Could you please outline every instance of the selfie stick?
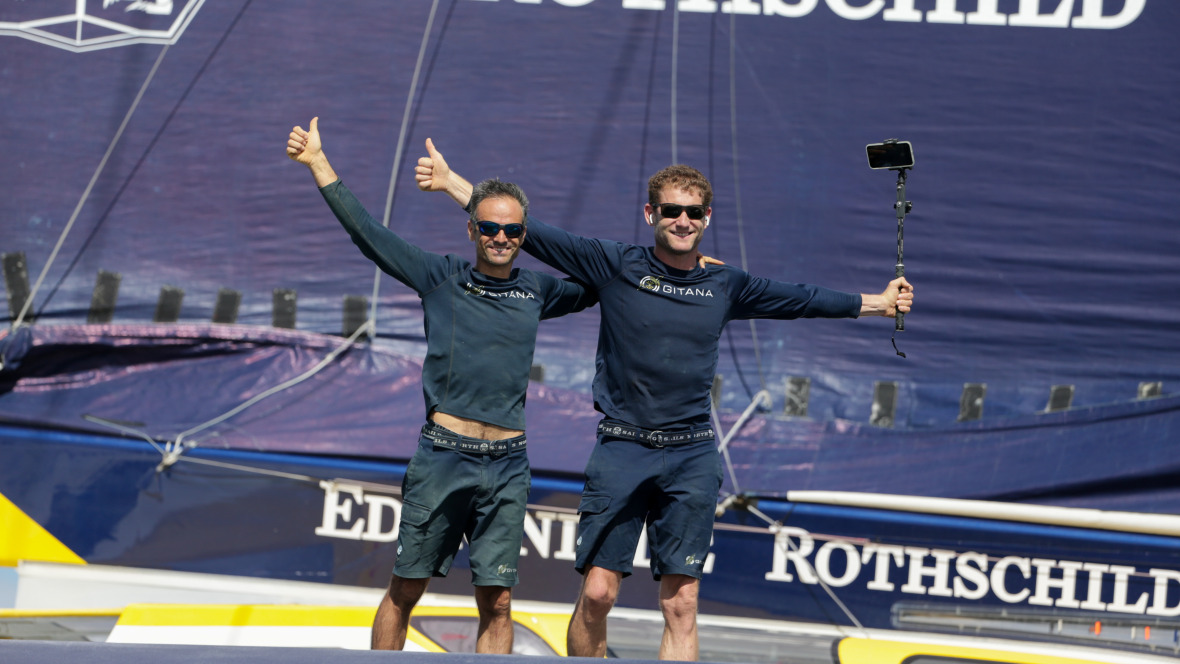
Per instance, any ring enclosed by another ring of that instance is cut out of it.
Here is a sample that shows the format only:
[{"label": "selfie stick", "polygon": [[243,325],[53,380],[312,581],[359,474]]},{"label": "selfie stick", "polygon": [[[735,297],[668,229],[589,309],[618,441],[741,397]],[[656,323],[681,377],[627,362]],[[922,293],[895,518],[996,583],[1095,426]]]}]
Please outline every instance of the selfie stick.
[{"label": "selfie stick", "polygon": [[[898,222],[897,241],[897,262],[895,266],[895,277],[899,278],[904,276],[903,249],[903,227],[905,215],[912,210],[912,203],[906,199],[905,190],[906,174],[907,168],[899,168],[898,172],[897,189],[897,199],[894,205]],[[896,312],[894,336],[891,340],[897,354],[905,359],[906,355],[897,349],[895,337],[897,331],[904,331],[904,315],[900,310]]]}]

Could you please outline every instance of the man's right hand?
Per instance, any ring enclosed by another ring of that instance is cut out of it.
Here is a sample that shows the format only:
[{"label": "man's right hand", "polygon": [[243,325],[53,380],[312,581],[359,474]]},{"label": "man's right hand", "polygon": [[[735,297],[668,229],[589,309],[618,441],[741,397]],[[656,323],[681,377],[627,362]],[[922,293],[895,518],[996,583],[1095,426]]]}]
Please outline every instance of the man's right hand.
[{"label": "man's right hand", "polygon": [[472,193],[472,185],[456,173],[451,170],[443,156],[435,147],[431,139],[427,138],[425,142],[428,156],[419,158],[415,171],[415,179],[420,190],[430,192],[445,192],[455,200],[461,206],[466,207]]},{"label": "man's right hand", "polygon": [[450,169],[442,155],[435,147],[431,138],[427,138],[425,142],[428,156],[419,158],[415,176],[419,189],[427,192],[447,191],[447,185],[451,173]]},{"label": "man's right hand", "polygon": [[308,166],[322,153],[321,141],[318,128],[318,116],[312,118],[309,125],[310,129],[305,131],[301,126],[294,126],[288,139],[287,154],[291,159]]},{"label": "man's right hand", "polygon": [[290,133],[286,153],[293,160],[309,167],[315,179],[318,186],[323,187],[336,181],[338,177],[332,168],[322,150],[321,138],[318,128],[318,116],[311,119],[309,129],[305,131],[301,126],[295,126]]}]

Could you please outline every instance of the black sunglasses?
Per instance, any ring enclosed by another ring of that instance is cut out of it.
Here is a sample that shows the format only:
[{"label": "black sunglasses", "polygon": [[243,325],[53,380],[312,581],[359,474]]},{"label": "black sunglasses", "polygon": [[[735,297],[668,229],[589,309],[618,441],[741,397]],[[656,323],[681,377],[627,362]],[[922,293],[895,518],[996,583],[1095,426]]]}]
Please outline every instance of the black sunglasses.
[{"label": "black sunglasses", "polygon": [[655,205],[659,211],[660,215],[664,218],[674,219],[679,217],[682,212],[687,212],[688,219],[699,220],[705,217],[706,208],[702,205],[694,205],[684,206],[676,204],[666,203]]},{"label": "black sunglasses", "polygon": [[489,221],[476,221],[475,224],[480,234],[489,237],[495,237],[502,230],[507,238],[520,238],[524,232],[524,224],[518,223],[501,224]]}]

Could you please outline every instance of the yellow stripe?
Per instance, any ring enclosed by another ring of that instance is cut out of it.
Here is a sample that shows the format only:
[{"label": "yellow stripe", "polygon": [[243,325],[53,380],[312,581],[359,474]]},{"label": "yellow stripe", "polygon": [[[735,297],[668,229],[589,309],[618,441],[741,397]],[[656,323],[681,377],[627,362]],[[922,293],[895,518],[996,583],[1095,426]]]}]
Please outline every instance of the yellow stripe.
[{"label": "yellow stripe", "polygon": [[50,610],[1,609],[0,610],[0,619],[43,618],[82,617],[115,617],[120,615],[122,610],[115,608],[105,609]]},{"label": "yellow stripe", "polygon": [[840,641],[838,648],[838,657],[840,664],[901,664],[910,658],[918,655],[937,656],[967,660],[1016,664],[1094,664],[1094,660],[1085,660],[1068,657],[1025,653],[1015,650],[928,644],[854,638],[846,638]]},{"label": "yellow stripe", "polygon": [[412,626],[407,627],[407,643],[415,643],[424,649],[428,652],[434,652],[443,653],[447,652],[446,650]]},{"label": "yellow stripe", "polygon": [[33,560],[62,563],[85,564],[84,560],[72,551],[4,496],[0,493],[0,566],[16,566],[20,560]]}]

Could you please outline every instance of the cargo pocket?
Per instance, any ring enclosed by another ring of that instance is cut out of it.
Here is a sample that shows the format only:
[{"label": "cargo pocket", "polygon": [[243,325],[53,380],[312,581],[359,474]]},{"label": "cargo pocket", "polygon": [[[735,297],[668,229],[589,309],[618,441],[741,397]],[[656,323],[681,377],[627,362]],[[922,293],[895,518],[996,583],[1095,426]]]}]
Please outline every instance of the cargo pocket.
[{"label": "cargo pocket", "polygon": [[610,495],[602,493],[589,493],[583,495],[578,509],[578,514],[600,514],[606,511],[610,504],[611,500]]},{"label": "cargo pocket", "polygon": [[416,571],[415,567],[422,561],[424,547],[428,546],[426,530],[430,515],[430,509],[415,503],[403,501],[397,537],[398,543],[396,554],[395,573],[403,574]]},{"label": "cargo pocket", "polygon": [[421,526],[427,522],[431,511],[425,507],[415,503],[403,501],[401,515],[402,524],[416,527]]}]

